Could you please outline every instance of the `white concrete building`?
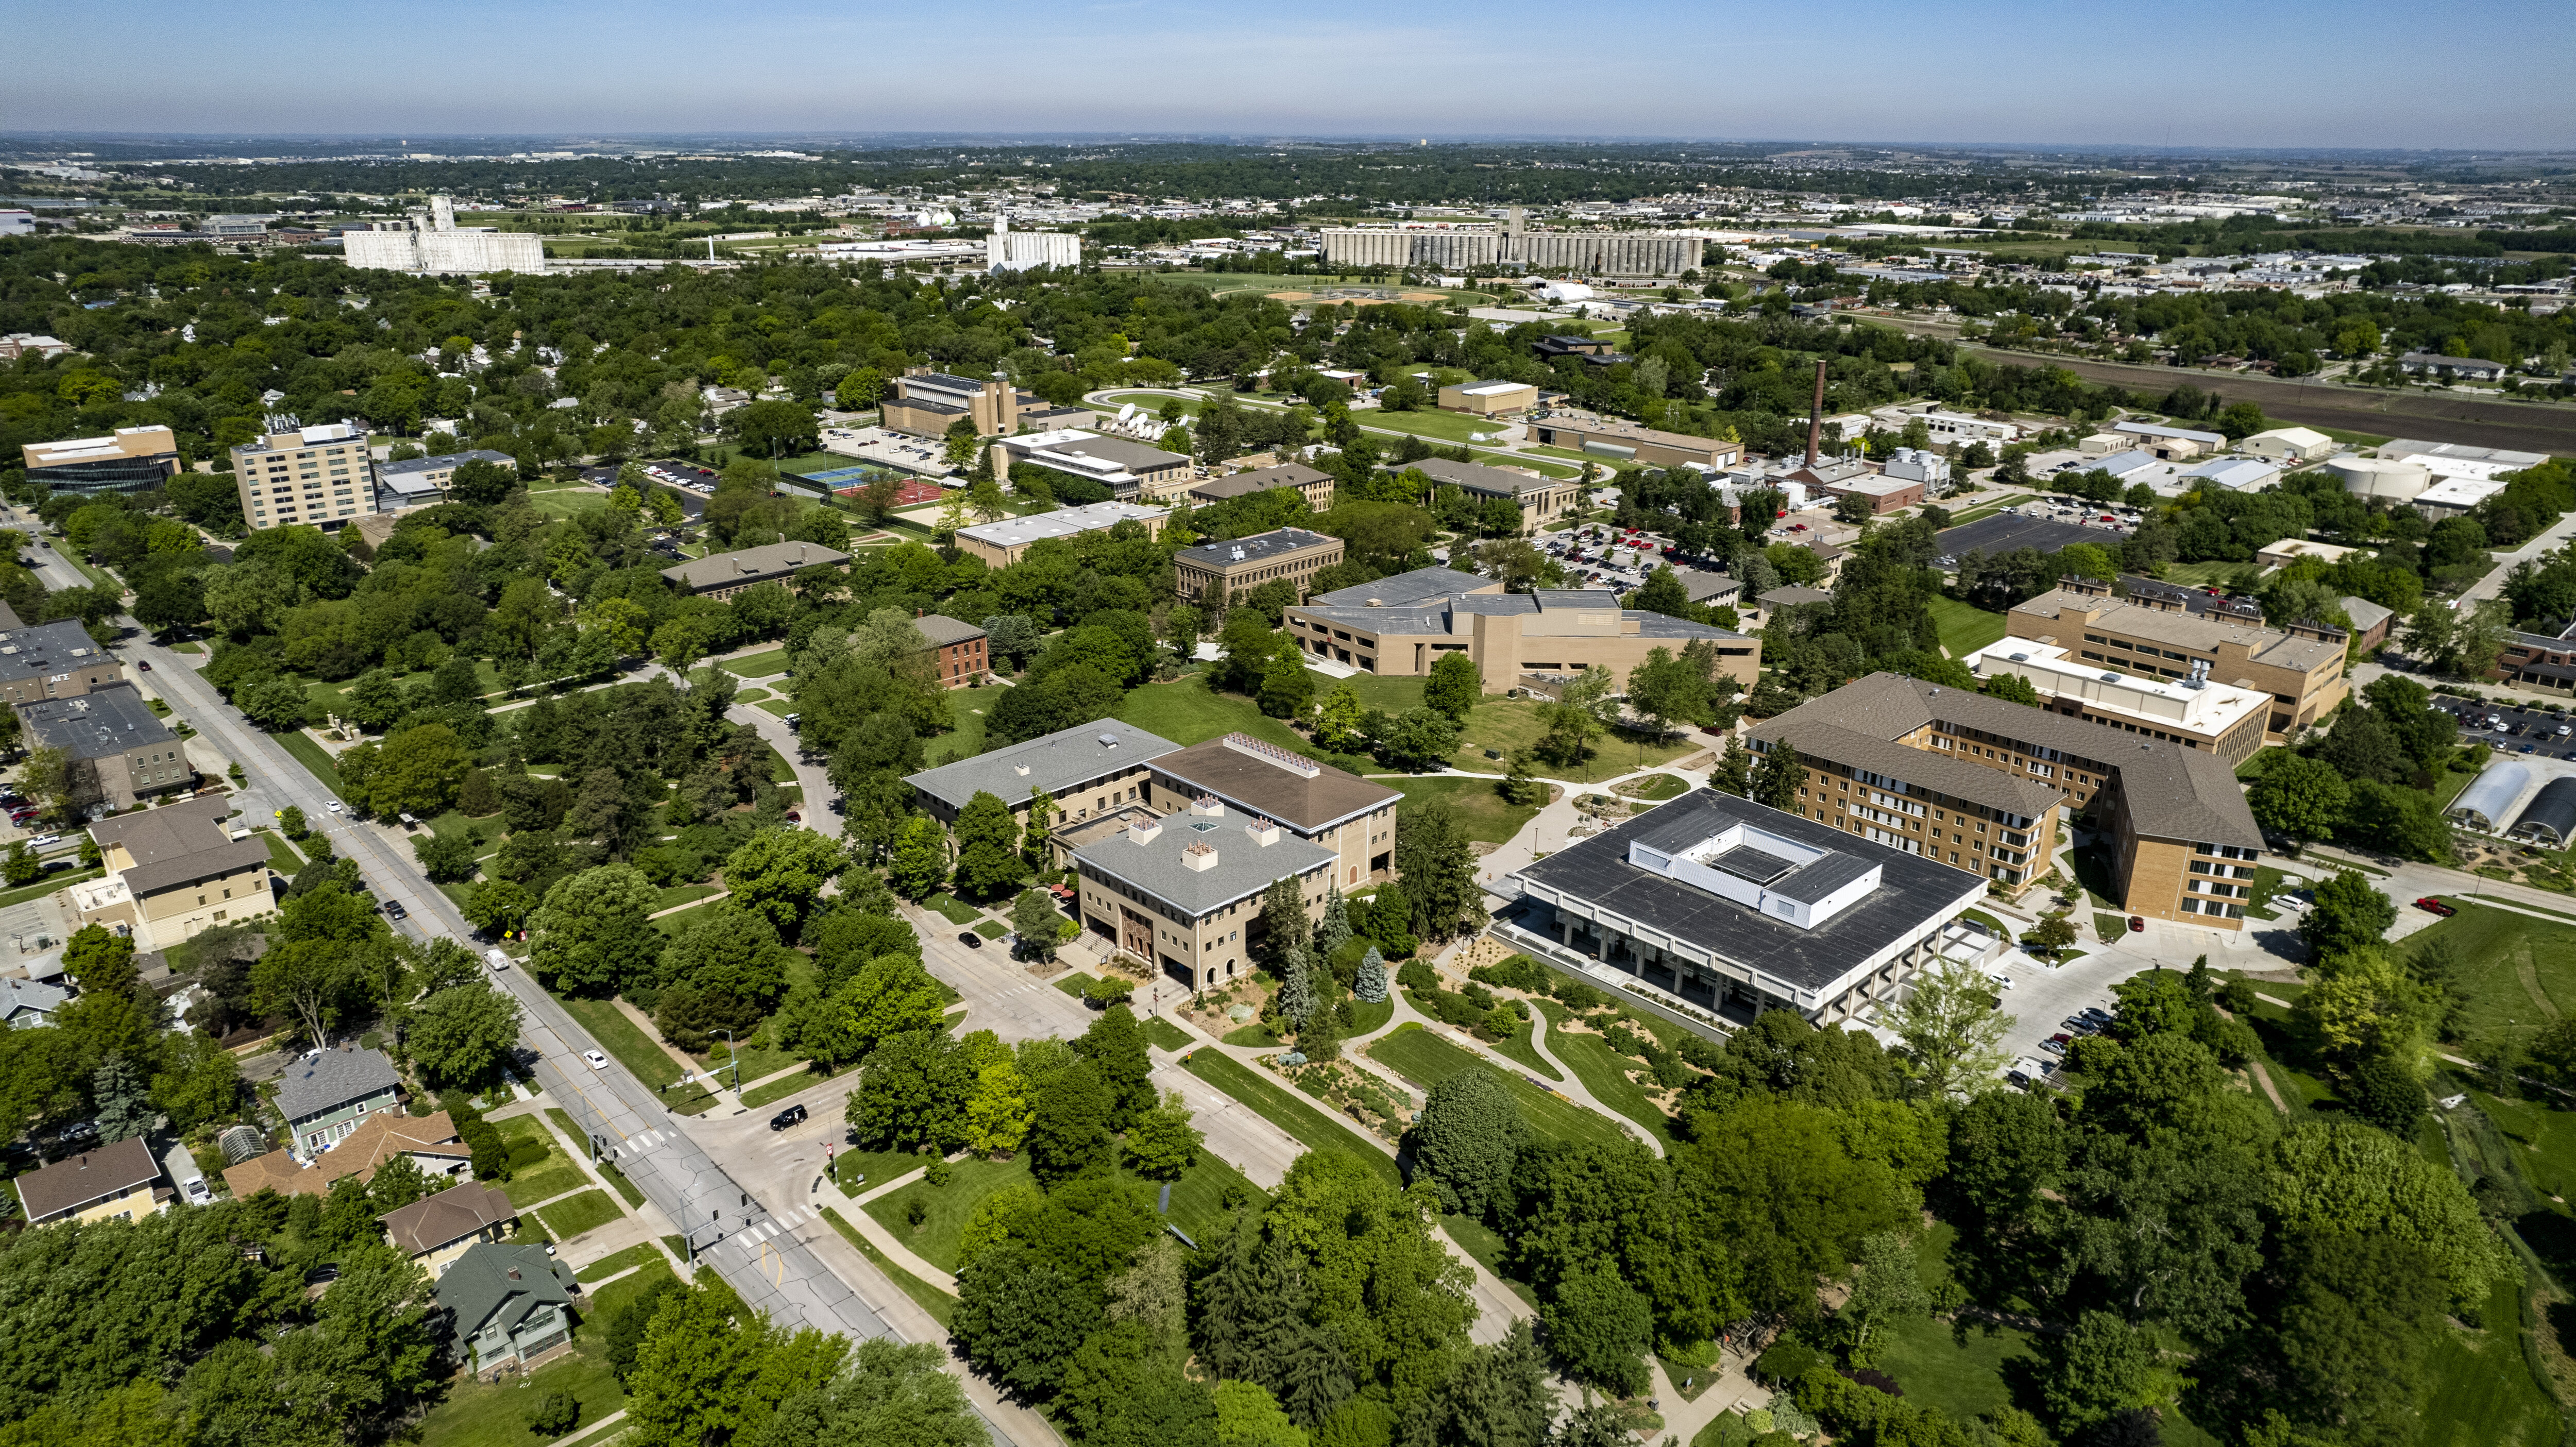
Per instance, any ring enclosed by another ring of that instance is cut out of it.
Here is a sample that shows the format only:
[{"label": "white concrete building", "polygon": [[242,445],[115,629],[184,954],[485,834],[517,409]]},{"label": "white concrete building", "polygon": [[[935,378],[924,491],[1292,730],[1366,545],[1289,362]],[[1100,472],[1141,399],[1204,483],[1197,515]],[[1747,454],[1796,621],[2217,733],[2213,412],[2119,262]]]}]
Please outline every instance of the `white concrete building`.
[{"label": "white concrete building", "polygon": [[1077,234],[1056,232],[1011,232],[1007,216],[1000,216],[986,239],[987,270],[992,272],[1025,270],[1043,267],[1078,269],[1081,259],[1081,240]]},{"label": "white concrete building", "polygon": [[402,223],[381,222],[372,230],[343,233],[343,254],[347,265],[364,269],[384,269],[426,274],[479,274],[491,272],[545,273],[543,239],[532,233],[505,233],[489,228],[457,228],[451,199],[436,195],[427,211],[413,210]]}]

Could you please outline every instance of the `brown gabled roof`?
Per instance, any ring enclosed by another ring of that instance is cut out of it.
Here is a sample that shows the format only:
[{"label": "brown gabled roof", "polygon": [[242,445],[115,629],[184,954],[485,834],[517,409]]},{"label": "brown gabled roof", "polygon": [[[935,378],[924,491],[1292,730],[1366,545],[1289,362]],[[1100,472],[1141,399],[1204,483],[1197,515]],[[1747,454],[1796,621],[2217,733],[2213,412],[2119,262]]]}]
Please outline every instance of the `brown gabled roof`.
[{"label": "brown gabled roof", "polygon": [[1400,797],[1399,792],[1340,770],[1308,761],[1317,771],[1311,778],[1253,752],[1237,749],[1224,736],[1153,760],[1152,768],[1204,793],[1215,795],[1231,804],[1309,832]]},{"label": "brown gabled roof", "polygon": [[424,1255],[493,1226],[515,1220],[517,1211],[503,1191],[468,1181],[383,1215],[382,1224],[393,1245],[412,1256]]},{"label": "brown gabled roof", "polygon": [[1840,726],[1824,718],[1808,716],[1805,706],[1753,727],[1747,737],[1762,742],[1785,740],[1802,755],[1873,772],[1957,799],[2035,820],[2067,800],[2062,790],[1934,751],[1912,747]]},{"label": "brown gabled roof", "polygon": [[27,1219],[32,1223],[85,1206],[129,1188],[144,1185],[161,1178],[161,1170],[149,1147],[140,1137],[113,1143],[69,1157],[17,1178],[16,1184]]},{"label": "brown gabled roof", "polygon": [[396,1111],[381,1111],[364,1118],[350,1134],[306,1167],[284,1150],[274,1151],[224,1171],[225,1180],[236,1198],[246,1197],[268,1187],[283,1195],[302,1194],[323,1195],[343,1176],[356,1175],[362,1185],[370,1182],[376,1169],[397,1154],[450,1155],[461,1161],[470,1158],[446,1111],[415,1119]]}]

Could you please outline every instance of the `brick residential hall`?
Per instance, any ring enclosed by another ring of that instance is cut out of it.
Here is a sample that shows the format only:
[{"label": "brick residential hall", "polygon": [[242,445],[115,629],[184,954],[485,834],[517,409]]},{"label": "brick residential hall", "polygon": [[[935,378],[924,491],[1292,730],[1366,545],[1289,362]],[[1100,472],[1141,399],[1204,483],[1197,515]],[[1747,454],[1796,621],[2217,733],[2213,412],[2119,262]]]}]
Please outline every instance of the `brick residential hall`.
[{"label": "brick residential hall", "polygon": [[[1761,753],[1784,741],[1797,749],[1809,772],[1793,810],[1825,827],[1954,864],[2016,890],[2045,873],[2053,860],[2058,817],[2090,827],[2101,837],[2111,895],[2127,913],[2239,931],[2264,842],[2228,763],[2214,751],[1950,687],[1877,672],[1751,729],[1748,746]],[[1960,771],[1963,765],[1994,777],[1985,784]]]},{"label": "brick residential hall", "polygon": [[1139,807],[1117,828],[1070,851],[1078,878],[1078,911],[1084,929],[1192,990],[1235,977],[1251,968],[1250,941],[1258,938],[1262,894],[1280,879],[1298,878],[1310,918],[1320,911],[1337,853],[1284,830],[1276,821],[1230,813],[1220,801],[1209,799],[1169,818]]},{"label": "brick residential hall", "polygon": [[950,688],[966,687],[980,682],[989,674],[988,635],[984,629],[944,615],[928,614],[917,618],[914,624],[928,642],[943,686]]},{"label": "brick residential hall", "polygon": [[1480,502],[1500,499],[1511,503],[1520,511],[1519,533],[1529,535],[1543,524],[1580,507],[1583,489],[1578,480],[1549,478],[1515,470],[1459,462],[1433,456],[1398,466],[1397,471],[1418,470],[1438,487],[1456,487]]},{"label": "brick residential hall", "polygon": [[1291,527],[1234,540],[1206,544],[1177,551],[1173,559],[1178,597],[1187,602],[1202,602],[1217,588],[1230,600],[1276,579],[1293,582],[1302,600],[1315,573],[1344,561],[1345,545],[1342,539]]},{"label": "brick residential hall", "polygon": [[2107,582],[2066,577],[2057,588],[2015,606],[2007,616],[2008,635],[2066,649],[2083,663],[2144,675],[2176,679],[2203,678],[2271,695],[2274,704],[2265,721],[2265,742],[2281,744],[2333,712],[2350,690],[2342,674],[2347,654],[2345,631],[2327,625],[2266,626],[2257,609],[2248,616],[2209,607],[2204,594],[2201,603],[2163,593],[2116,598]]},{"label": "brick residential hall", "polygon": [[1186,493],[1195,503],[1211,503],[1283,488],[1297,490],[1312,512],[1321,514],[1332,507],[1336,484],[1332,475],[1306,465],[1291,462],[1247,470],[1193,484]]},{"label": "brick residential hall", "polygon": [[1114,719],[1080,725],[907,776],[920,809],[949,827],[976,793],[992,793],[1011,809],[1016,823],[1024,829],[1033,797],[1042,793],[1054,801],[1054,818],[1065,823],[1086,820],[1142,800],[1147,784],[1147,767],[1152,760],[1181,748],[1176,743]]},{"label": "brick residential hall", "polygon": [[1111,501],[1012,518],[960,528],[954,542],[961,552],[984,560],[990,568],[999,569],[1015,565],[1033,544],[1046,539],[1068,539],[1088,533],[1108,531],[1123,522],[1134,521],[1144,528],[1149,537],[1157,536],[1170,514],[1168,509]]},{"label": "brick residential hall", "polygon": [[364,428],[345,422],[271,434],[258,441],[230,449],[244,516],[253,530],[298,523],[335,531],[352,518],[377,512],[371,437]]}]

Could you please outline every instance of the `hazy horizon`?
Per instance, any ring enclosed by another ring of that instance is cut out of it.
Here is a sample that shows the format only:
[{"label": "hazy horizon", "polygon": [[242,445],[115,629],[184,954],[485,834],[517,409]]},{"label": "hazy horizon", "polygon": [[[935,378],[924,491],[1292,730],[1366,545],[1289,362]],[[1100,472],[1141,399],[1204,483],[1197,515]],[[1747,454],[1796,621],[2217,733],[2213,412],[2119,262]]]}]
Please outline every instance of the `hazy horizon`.
[{"label": "hazy horizon", "polygon": [[2557,98],[2576,39],[2562,6],[2507,0],[2462,26],[2456,13],[2381,0],[2236,9],[2196,0],[2139,18],[2082,19],[2037,3],[1843,6],[1821,27],[1761,6],[1640,0],[1565,22],[1560,11],[1519,0],[1482,8],[1465,30],[1332,0],[1289,18],[1133,0],[1059,8],[1001,0],[971,10],[857,14],[800,1],[738,13],[657,0],[529,6],[458,0],[434,11],[352,9],[287,0],[195,11],[107,1],[21,13],[19,84],[0,104],[0,131],[135,137],[932,136],[948,139],[1400,139],[1725,143],[1762,136],[1822,144],[2142,150],[2549,150],[2576,145],[2576,108]]}]

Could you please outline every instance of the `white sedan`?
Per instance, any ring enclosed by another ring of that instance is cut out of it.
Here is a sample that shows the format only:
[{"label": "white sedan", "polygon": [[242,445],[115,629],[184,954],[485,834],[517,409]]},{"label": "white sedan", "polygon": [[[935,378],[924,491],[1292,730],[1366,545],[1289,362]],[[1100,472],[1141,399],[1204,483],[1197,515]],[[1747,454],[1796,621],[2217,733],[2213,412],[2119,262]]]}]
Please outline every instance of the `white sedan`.
[{"label": "white sedan", "polygon": [[596,1071],[604,1070],[608,1063],[606,1058],[602,1052],[596,1049],[583,1051],[583,1058],[590,1067]]}]

